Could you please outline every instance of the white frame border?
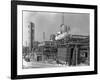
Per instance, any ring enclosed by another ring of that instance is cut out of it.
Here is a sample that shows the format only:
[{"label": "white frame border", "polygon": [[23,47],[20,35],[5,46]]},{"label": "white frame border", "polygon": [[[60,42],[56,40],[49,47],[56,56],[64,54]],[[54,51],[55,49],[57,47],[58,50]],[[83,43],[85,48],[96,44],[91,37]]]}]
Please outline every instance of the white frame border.
[{"label": "white frame border", "polygon": [[[29,6],[21,5],[17,5],[17,44],[18,42],[17,49],[17,75],[21,75],[34,74],[40,74],[55,73],[70,72],[74,72],[89,71],[94,71],[94,11],[93,9],[89,9],[73,8],[66,8],[56,7],[52,7],[36,6]],[[60,67],[48,68],[40,68],[36,69],[38,68],[26,69],[22,69],[22,10],[26,10],[37,11],[47,11],[62,12],[81,13],[89,13],[90,15],[90,66],[72,67],[66,67],[68,68],[64,67]]]}]

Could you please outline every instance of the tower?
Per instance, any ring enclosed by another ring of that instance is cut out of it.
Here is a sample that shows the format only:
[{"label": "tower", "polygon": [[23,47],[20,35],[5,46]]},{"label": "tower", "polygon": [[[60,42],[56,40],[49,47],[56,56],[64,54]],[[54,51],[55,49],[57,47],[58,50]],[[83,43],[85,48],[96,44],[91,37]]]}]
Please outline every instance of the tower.
[{"label": "tower", "polygon": [[35,33],[35,26],[33,22],[30,22],[28,27],[29,29],[29,36],[30,34],[29,41],[29,47],[32,52],[33,45],[34,45],[33,42],[34,44],[35,35],[34,37]]}]

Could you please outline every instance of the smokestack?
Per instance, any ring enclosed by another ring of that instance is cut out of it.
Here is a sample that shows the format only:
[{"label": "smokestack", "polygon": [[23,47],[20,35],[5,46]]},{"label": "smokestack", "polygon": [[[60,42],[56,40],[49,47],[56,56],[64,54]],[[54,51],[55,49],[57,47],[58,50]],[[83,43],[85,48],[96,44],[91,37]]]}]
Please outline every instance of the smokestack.
[{"label": "smokestack", "polygon": [[43,32],[43,41],[45,41],[45,32]]}]

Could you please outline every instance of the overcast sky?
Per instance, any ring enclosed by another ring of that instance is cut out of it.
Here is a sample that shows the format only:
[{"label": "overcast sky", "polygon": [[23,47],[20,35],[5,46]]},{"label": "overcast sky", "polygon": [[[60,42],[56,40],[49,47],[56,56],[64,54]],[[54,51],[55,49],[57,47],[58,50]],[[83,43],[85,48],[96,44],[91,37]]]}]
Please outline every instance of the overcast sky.
[{"label": "overcast sky", "polygon": [[[53,34],[54,34],[59,31],[59,27],[62,23],[62,13],[45,12],[44,12],[24,11],[23,12],[23,43],[24,45],[29,42],[29,36],[28,29],[29,31],[28,26],[30,22],[33,22],[35,25],[35,41],[43,41],[43,32],[45,32],[45,40],[49,40],[50,39],[50,35]],[[89,35],[89,14],[75,13],[64,13],[64,23],[65,25],[69,25],[71,29],[71,33],[70,31],[71,34],[82,35]]]}]

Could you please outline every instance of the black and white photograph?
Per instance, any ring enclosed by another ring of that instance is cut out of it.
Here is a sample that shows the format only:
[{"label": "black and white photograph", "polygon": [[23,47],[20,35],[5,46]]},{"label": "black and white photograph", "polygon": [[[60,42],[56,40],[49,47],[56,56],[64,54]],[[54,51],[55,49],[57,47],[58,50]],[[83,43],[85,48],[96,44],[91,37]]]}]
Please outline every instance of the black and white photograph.
[{"label": "black and white photograph", "polygon": [[48,77],[67,76],[76,75],[80,75],[97,74],[97,45],[96,41],[97,35],[96,36],[97,24],[97,6],[89,5],[68,4],[54,3],[38,2],[18,1],[14,2],[13,0],[12,5],[12,16],[13,14],[12,21],[12,58],[12,66],[12,78],[31,78]]},{"label": "black and white photograph", "polygon": [[57,67],[80,66],[89,66],[90,60],[90,47],[89,43],[90,34],[89,29],[90,25],[90,21],[89,19],[90,15],[87,13],[76,13],[58,12],[50,12],[28,11],[24,11],[22,12],[23,20],[23,40],[22,38],[23,42],[22,48],[23,50],[23,62],[22,64],[23,68],[40,68],[53,67]]}]

